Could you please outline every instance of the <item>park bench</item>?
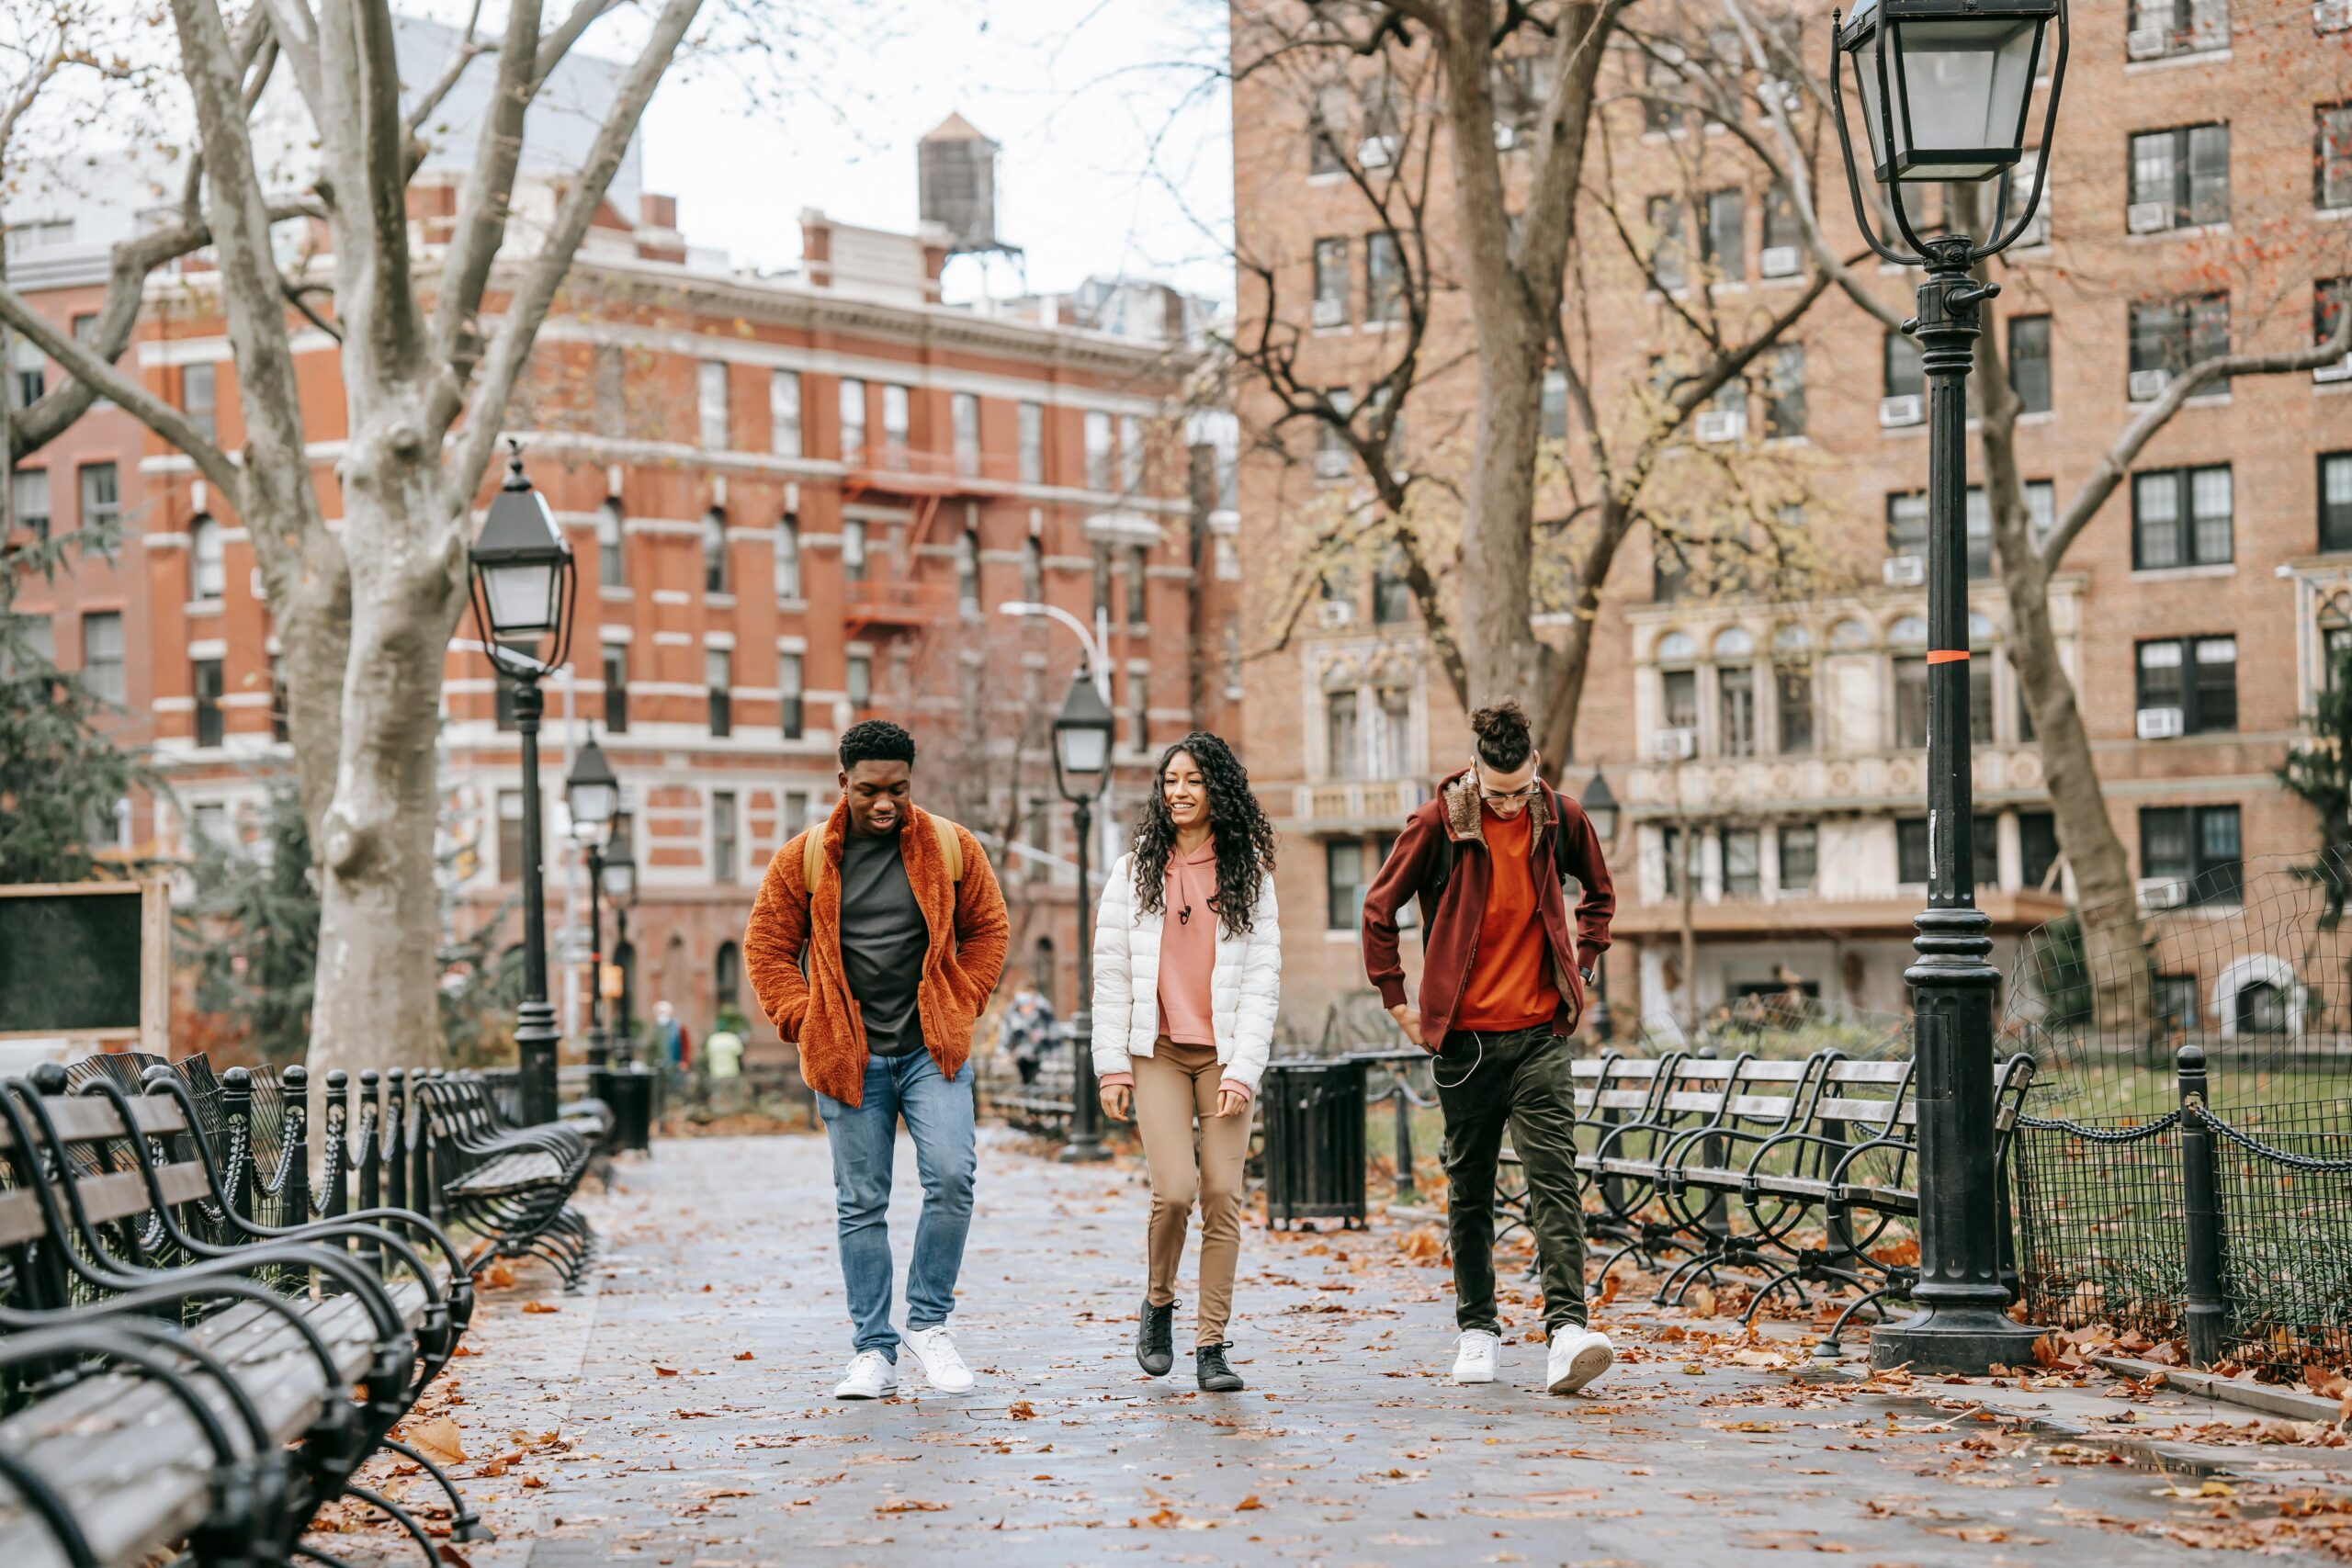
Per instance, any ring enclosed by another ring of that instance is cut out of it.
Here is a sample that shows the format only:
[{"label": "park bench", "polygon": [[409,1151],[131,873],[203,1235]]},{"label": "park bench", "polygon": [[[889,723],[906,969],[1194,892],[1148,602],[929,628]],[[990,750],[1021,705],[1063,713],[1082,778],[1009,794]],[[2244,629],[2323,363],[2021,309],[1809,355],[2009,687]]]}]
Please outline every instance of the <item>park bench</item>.
[{"label": "park bench", "polygon": [[[471,1312],[470,1282],[454,1244],[423,1214],[371,1205],[283,1225],[255,1216],[250,1076],[130,1061],[0,1081],[0,1562],[11,1568],[141,1563],[177,1554],[209,1564],[282,1562],[300,1551],[300,1532],[320,1505],[350,1495],[387,1513],[432,1562],[436,1547],[411,1512],[351,1482],[359,1466],[380,1449],[399,1452],[447,1493],[457,1540],[487,1535],[443,1471],[390,1434],[453,1355]],[[308,1166],[299,1098],[282,1106],[289,1169]],[[345,1173],[330,1164],[327,1180],[341,1194]]]},{"label": "park bench", "polygon": [[991,1099],[996,1111],[1013,1127],[1043,1136],[1059,1135],[1068,1130],[1072,1114],[1076,1070],[1071,1052],[1066,1048],[1047,1052],[1039,1061],[1035,1077],[1026,1085],[1016,1080],[1001,1088]]},{"label": "park bench", "polygon": [[492,1258],[541,1258],[557,1269],[568,1290],[577,1290],[594,1257],[595,1239],[588,1222],[570,1202],[605,1141],[607,1126],[596,1112],[533,1126],[513,1126],[501,1112],[489,1088],[477,1074],[435,1072],[411,1082],[425,1136],[417,1160],[418,1188],[429,1199],[434,1218],[453,1221],[483,1238],[469,1264],[478,1268]]}]

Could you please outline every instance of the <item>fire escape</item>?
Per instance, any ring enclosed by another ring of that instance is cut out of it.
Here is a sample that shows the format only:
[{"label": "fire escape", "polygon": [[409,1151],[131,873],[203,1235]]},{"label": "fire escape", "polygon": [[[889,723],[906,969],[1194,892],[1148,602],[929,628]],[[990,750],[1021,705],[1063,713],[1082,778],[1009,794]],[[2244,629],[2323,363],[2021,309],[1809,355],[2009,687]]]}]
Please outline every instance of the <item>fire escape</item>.
[{"label": "fire escape", "polygon": [[899,440],[868,443],[851,451],[842,489],[844,504],[868,503],[909,512],[894,563],[869,556],[860,575],[844,583],[842,610],[847,635],[852,638],[877,633],[918,630],[947,619],[957,607],[956,585],[922,581],[919,573],[921,553],[944,502],[994,492],[983,480],[983,458],[972,450],[944,453],[917,449]]}]

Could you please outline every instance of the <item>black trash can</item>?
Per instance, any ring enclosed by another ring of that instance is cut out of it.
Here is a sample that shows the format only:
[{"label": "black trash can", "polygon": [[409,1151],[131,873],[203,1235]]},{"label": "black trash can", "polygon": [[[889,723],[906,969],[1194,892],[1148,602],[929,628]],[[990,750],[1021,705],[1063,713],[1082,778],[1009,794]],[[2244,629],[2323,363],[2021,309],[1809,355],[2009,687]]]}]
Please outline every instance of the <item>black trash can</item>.
[{"label": "black trash can", "polygon": [[653,1115],[653,1075],[634,1062],[628,1066],[607,1074],[605,1098],[613,1116],[612,1148],[615,1153],[625,1151],[649,1152]]},{"label": "black trash can", "polygon": [[1270,1063],[1261,1084],[1264,1120],[1264,1161],[1269,1224],[1277,1229],[1309,1220],[1338,1219],[1351,1227],[1361,1227],[1366,1221],[1365,1066],[1358,1060],[1295,1059]]}]

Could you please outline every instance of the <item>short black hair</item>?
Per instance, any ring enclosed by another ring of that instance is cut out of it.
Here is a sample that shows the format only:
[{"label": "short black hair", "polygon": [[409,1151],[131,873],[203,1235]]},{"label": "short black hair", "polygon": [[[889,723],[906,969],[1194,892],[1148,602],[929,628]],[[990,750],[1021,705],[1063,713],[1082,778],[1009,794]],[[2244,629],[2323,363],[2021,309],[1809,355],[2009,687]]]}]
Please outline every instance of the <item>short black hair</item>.
[{"label": "short black hair", "polygon": [[1513,699],[1506,698],[1477,709],[1470,716],[1470,725],[1477,738],[1478,757],[1489,766],[1509,773],[1525,765],[1533,749],[1530,722],[1521,704]]},{"label": "short black hair", "polygon": [[854,724],[842,736],[838,751],[841,766],[845,773],[863,761],[900,761],[912,767],[917,753],[913,738],[904,728],[889,720],[875,719]]}]

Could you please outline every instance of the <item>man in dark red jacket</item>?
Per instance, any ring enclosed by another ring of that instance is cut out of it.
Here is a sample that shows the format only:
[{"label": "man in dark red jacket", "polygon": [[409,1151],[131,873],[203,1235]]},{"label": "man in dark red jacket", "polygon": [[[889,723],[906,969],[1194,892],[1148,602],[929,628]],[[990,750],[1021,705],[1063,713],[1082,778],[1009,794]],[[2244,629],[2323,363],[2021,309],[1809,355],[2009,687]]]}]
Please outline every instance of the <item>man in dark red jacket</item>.
[{"label": "man in dark red jacket", "polygon": [[[1506,701],[1475,712],[1476,759],[1413,814],[1365,897],[1361,933],[1368,976],[1408,1036],[1430,1052],[1446,1128],[1443,1151],[1460,1338],[1453,1376],[1457,1382],[1493,1382],[1499,1340],[1492,1257],[1496,1166],[1507,1125],[1525,1172],[1544,1294],[1548,1390],[1573,1393],[1607,1369],[1614,1356],[1608,1339],[1589,1328],[1583,1270],[1584,1235],[1575,1162],[1573,1084],[1566,1039],[1577,1026],[1593,968],[1608,947],[1615,898],[1600,841],[1580,807],[1544,784],[1527,718],[1518,703]],[[1407,1001],[1396,913],[1407,901],[1419,901],[1425,944],[1418,1006]],[[1562,881],[1570,875],[1583,887],[1571,931]]]}]

